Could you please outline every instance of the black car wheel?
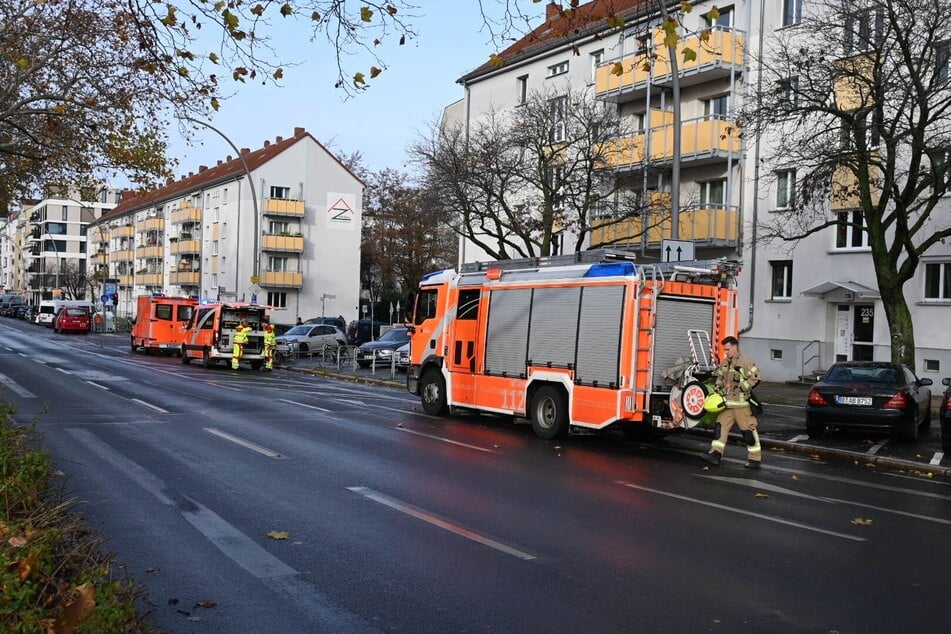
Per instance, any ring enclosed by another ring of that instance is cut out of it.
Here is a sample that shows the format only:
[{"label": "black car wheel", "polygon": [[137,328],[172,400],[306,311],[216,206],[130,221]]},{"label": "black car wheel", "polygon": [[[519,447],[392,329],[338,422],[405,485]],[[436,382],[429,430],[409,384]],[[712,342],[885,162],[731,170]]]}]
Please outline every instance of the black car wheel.
[{"label": "black car wheel", "polygon": [[364,369],[368,368],[371,364],[370,362],[360,361],[358,361],[358,363],[359,367]]},{"label": "black car wheel", "polygon": [[806,423],[806,430],[808,435],[811,439],[815,439],[822,438],[825,432],[825,425],[812,422],[807,416]]},{"label": "black car wheel", "polygon": [[921,424],[921,429],[928,429],[931,427],[932,419],[932,414],[930,406],[930,402],[927,409],[923,420]]},{"label": "black car wheel", "polygon": [[904,435],[904,439],[910,442],[917,442],[919,435],[918,410],[915,410],[912,414],[908,427]]}]

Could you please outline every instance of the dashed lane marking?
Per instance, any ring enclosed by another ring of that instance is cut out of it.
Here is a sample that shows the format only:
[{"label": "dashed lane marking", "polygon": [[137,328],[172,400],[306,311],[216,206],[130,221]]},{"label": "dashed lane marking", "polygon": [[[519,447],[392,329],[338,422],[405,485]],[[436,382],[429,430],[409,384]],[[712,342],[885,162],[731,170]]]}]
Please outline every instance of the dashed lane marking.
[{"label": "dashed lane marking", "polygon": [[107,387],[97,383],[96,382],[87,380],[86,383],[90,385],[106,391],[110,391],[110,388]]},{"label": "dashed lane marking", "polygon": [[129,400],[149,408],[155,411],[162,413],[169,413],[169,411],[157,406],[137,398],[133,398]]},{"label": "dashed lane marking", "polygon": [[19,384],[11,378],[3,374],[0,374],[0,384],[2,384],[14,392],[19,396],[23,398],[37,398],[37,396]]},{"label": "dashed lane marking", "polygon": [[441,437],[420,432],[401,427],[397,427],[398,430],[415,435],[466,448],[489,453],[493,453],[495,452],[491,449],[480,447]]},{"label": "dashed lane marking", "polygon": [[207,432],[256,452],[268,457],[277,459],[284,458],[280,453],[271,450],[252,442],[233,435],[215,428],[202,428]]}]

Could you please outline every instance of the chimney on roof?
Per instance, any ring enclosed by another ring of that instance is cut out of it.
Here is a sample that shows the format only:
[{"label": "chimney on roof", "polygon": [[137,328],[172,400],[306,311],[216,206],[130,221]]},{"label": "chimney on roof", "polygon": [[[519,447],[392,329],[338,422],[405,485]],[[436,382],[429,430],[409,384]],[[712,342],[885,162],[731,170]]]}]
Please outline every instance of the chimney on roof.
[{"label": "chimney on roof", "polygon": [[268,140],[264,140],[263,145],[264,149],[265,148],[269,147],[270,143],[270,141]]},{"label": "chimney on roof", "polygon": [[222,165],[223,161],[219,159],[218,161],[217,159],[217,163],[216,167]]},{"label": "chimney on roof", "polygon": [[120,193],[120,201],[118,202],[123,202],[134,197],[135,193],[132,189],[125,188]]},{"label": "chimney on roof", "polygon": [[198,169],[198,172],[199,174],[203,172],[208,170],[208,167],[204,165],[200,165]]},{"label": "chimney on roof", "polygon": [[175,182],[175,178],[171,176],[169,177],[168,177],[166,181],[166,185],[169,185]]},{"label": "chimney on roof", "polygon": [[281,136],[276,136],[275,141],[275,143],[280,143],[283,141],[283,137]]},{"label": "chimney on roof", "polygon": [[295,137],[297,136],[301,136],[307,133],[304,127],[295,127],[294,129],[294,133]]},{"label": "chimney on roof", "polygon": [[193,172],[189,172],[187,177],[190,178],[194,176],[194,173]]},{"label": "chimney on roof", "polygon": [[248,148],[241,148],[241,150],[240,151],[242,155],[246,155],[250,153],[250,149]]},{"label": "chimney on roof", "polygon": [[226,157],[226,161],[228,162],[232,161],[232,157],[231,155],[227,155]]},{"label": "chimney on roof", "polygon": [[549,2],[546,8],[546,21],[554,18],[558,16],[562,11],[562,7],[559,3],[553,2]]}]

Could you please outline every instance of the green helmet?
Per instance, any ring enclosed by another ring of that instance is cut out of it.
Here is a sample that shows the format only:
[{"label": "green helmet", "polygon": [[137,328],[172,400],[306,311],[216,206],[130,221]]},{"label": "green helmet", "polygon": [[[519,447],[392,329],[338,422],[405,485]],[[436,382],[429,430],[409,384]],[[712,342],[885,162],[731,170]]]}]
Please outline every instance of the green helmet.
[{"label": "green helmet", "polygon": [[716,393],[712,393],[704,400],[704,410],[708,412],[720,412],[726,408],[726,402],[722,395]]}]

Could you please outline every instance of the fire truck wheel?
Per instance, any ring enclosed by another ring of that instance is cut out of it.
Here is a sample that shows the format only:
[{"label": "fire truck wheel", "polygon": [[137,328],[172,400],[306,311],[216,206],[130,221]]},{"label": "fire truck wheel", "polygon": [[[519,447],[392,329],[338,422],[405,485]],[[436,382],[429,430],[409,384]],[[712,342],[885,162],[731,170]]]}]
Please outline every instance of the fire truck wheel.
[{"label": "fire truck wheel", "polygon": [[180,351],[181,362],[184,366],[189,364],[191,360],[188,356],[184,347],[185,346],[183,346]]},{"label": "fire truck wheel", "polygon": [[443,415],[447,413],[448,409],[446,397],[446,392],[444,379],[439,372],[434,367],[424,372],[420,380],[420,392],[422,405],[425,412],[430,415]]},{"label": "fire truck wheel", "polygon": [[256,371],[260,369],[264,363],[260,360],[254,360],[250,362],[251,369]]},{"label": "fire truck wheel", "polygon": [[131,339],[131,344],[130,342],[131,350],[133,354],[137,352],[138,347],[136,344],[134,339]]},{"label": "fire truck wheel", "polygon": [[208,350],[204,348],[202,357],[204,368],[211,368],[213,363]]},{"label": "fire truck wheel", "polygon": [[568,427],[568,413],[567,400],[562,389],[549,385],[541,388],[534,394],[531,407],[531,419],[533,428],[537,436],[546,439],[552,439],[564,435]]}]

